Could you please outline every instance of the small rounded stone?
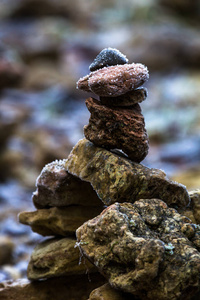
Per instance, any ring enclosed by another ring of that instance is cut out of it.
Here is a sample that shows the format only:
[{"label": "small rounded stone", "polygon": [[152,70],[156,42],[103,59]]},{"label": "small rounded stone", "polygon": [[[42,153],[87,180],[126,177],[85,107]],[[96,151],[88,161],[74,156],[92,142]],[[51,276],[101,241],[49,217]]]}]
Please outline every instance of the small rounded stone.
[{"label": "small rounded stone", "polygon": [[118,50],[114,48],[110,48],[110,47],[102,50],[97,56],[89,67],[90,71],[94,71],[102,68],[105,67],[116,65],[119,65],[128,63],[128,60],[124,54],[123,54]]}]

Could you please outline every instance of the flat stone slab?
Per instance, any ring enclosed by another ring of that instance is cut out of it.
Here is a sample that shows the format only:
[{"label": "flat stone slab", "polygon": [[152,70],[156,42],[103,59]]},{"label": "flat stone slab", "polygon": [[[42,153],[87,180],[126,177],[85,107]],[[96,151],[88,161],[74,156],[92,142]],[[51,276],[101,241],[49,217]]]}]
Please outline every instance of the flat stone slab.
[{"label": "flat stone slab", "polygon": [[119,107],[129,107],[134,105],[135,104],[143,102],[145,99],[146,101],[147,93],[147,89],[145,88],[139,88],[137,89],[136,89],[123,95],[116,97],[100,97],[100,101],[103,105]]},{"label": "flat stone slab", "polygon": [[0,299],[3,300],[69,300],[75,300],[79,299],[83,300],[87,300],[90,293],[100,285],[105,283],[105,279],[98,273],[90,273],[90,282],[88,279],[88,274],[76,275],[65,277],[51,278],[46,280],[34,281],[32,282],[26,279],[21,279],[13,281],[5,281],[0,283]]},{"label": "flat stone slab", "polygon": [[93,206],[89,207],[77,205],[78,206],[60,207],[54,207],[47,209],[40,209],[35,211],[27,212],[21,212],[19,215],[19,219],[20,223],[30,226],[33,231],[44,236],[68,236],[75,235],[76,229],[80,226],[86,221],[94,217],[99,214],[102,210],[102,208]]},{"label": "flat stone slab", "polygon": [[200,279],[199,275],[200,269],[200,229],[187,218],[181,215],[174,209],[168,207],[166,203],[158,199],[142,199],[133,203],[116,203],[108,207],[98,216],[82,225],[76,232],[79,245],[83,253],[99,270],[109,281],[110,285],[115,288],[132,294],[142,300],[168,300],[185,299],[189,300],[198,290],[200,286]]},{"label": "flat stone slab", "polygon": [[115,154],[105,149],[96,146],[86,139],[81,139],[75,146],[71,152],[65,165],[66,170],[70,173],[80,178],[81,180],[89,182],[105,205],[109,205],[116,202],[134,202],[142,198],[159,198],[166,202],[169,206],[180,207],[186,207],[189,202],[189,196],[185,186],[169,180],[164,172],[160,170],[146,167],[141,164],[135,163],[121,156]]},{"label": "flat stone slab", "polygon": [[52,238],[54,239],[49,239],[42,242],[36,246],[32,253],[27,272],[28,279],[32,280],[36,280],[62,276],[69,276],[77,274],[83,274],[90,270],[96,270],[92,264],[85,260],[84,263],[80,264],[80,253],[78,247],[75,248],[76,240],[72,238]]}]

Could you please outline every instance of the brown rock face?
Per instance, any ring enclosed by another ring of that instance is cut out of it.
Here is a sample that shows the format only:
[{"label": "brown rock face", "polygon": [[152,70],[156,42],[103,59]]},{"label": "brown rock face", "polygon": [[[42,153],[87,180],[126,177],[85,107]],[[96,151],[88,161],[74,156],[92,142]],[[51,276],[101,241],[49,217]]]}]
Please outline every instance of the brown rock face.
[{"label": "brown rock face", "polygon": [[137,104],[130,108],[122,108],[114,107],[110,108],[102,105],[96,100],[92,98],[87,98],[86,103],[87,107],[91,114],[90,120],[88,125],[84,127],[84,131],[85,137],[96,145],[102,147],[109,149],[113,149],[117,148],[123,150],[128,156],[132,160],[136,162],[142,161],[147,155],[149,146],[147,133],[145,127],[144,118],[141,113],[141,110],[138,104]]},{"label": "brown rock face", "polygon": [[95,192],[89,184],[70,174],[66,170],[65,165],[67,160],[61,160],[59,161],[55,161],[45,166],[42,171],[36,182],[37,189],[33,196],[33,201],[36,208],[56,207],[60,207],[72,205],[78,205],[80,204],[86,206],[98,206],[102,204]]},{"label": "brown rock face", "polygon": [[90,273],[90,282],[88,279],[88,274],[68,276],[66,277],[53,278],[46,280],[30,282],[30,281],[26,279],[22,279],[14,281],[8,281],[0,283],[0,299],[3,300],[78,300],[87,300],[90,293],[94,289],[105,282],[105,279],[98,273]]},{"label": "brown rock face", "polygon": [[40,209],[36,211],[28,212],[23,212],[19,214],[19,221],[23,224],[31,226],[32,231],[36,232],[44,236],[70,236],[75,234],[76,229],[80,226],[86,221],[94,217],[102,211],[101,207],[73,205],[68,207],[54,207],[46,209]]},{"label": "brown rock face", "polygon": [[200,271],[200,257],[198,241],[200,241],[200,231],[189,219],[181,215],[174,209],[168,208],[167,204],[158,199],[141,199],[133,204],[129,203],[120,204],[116,203],[107,208],[97,217],[83,224],[77,231],[77,238],[82,251],[90,261],[96,265],[101,273],[108,279],[112,287],[132,294],[142,300],[171,300],[180,299],[189,300],[198,290],[200,283],[199,273]]},{"label": "brown rock face", "polygon": [[88,92],[93,92],[99,96],[108,97],[113,97],[122,95],[137,88],[143,84],[149,78],[148,69],[144,65],[132,63],[132,64],[119,65],[115,66],[106,67],[90,73],[90,74],[80,79],[77,83],[78,88]]},{"label": "brown rock face", "polygon": [[108,283],[105,284],[92,291],[88,300],[138,300],[130,294],[124,293],[111,287]]},{"label": "brown rock face", "polygon": [[164,172],[158,169],[144,167],[144,165],[133,162],[121,156],[119,156],[105,149],[96,146],[86,139],[81,139],[74,147],[70,154],[66,163],[66,170],[70,173],[80,178],[81,180],[89,182],[105,205],[110,205],[116,202],[134,202],[142,198],[144,199],[157,198],[161,199],[167,203],[170,206],[181,208],[185,208],[189,203],[189,196],[185,186],[169,180]]},{"label": "brown rock face", "polygon": [[85,265],[84,263],[80,264],[80,254],[79,249],[75,246],[76,240],[72,238],[54,238],[52,239],[48,239],[42,242],[36,246],[32,253],[30,261],[28,266],[27,275],[30,280],[36,280],[62,276],[69,276],[79,274],[85,274],[87,270],[96,270],[96,268],[89,262],[85,260]]}]

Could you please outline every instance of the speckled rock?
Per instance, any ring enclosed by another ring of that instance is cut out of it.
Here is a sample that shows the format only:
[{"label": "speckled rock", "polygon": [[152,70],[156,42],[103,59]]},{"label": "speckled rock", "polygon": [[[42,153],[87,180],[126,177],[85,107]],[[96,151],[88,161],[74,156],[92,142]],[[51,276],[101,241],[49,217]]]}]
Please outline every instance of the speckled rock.
[{"label": "speckled rock", "polygon": [[88,125],[84,127],[84,131],[85,137],[96,145],[102,147],[109,149],[113,149],[117,148],[123,150],[128,156],[132,160],[136,162],[141,162],[145,158],[148,153],[149,146],[148,141],[148,136],[145,127],[144,117],[143,116],[139,104],[136,104],[130,108],[108,107],[100,104],[100,102],[92,98],[87,98],[86,103],[87,107],[91,114]]},{"label": "speckled rock", "polygon": [[102,201],[107,205],[109,205],[115,202],[133,202],[142,198],[159,198],[166,202],[169,206],[186,207],[189,202],[189,196],[186,188],[182,185],[169,180],[164,172],[158,169],[148,168],[141,164],[135,163],[121,156],[115,154],[105,149],[96,146],[86,139],[82,139],[75,145],[66,162],[65,168],[72,174],[79,177],[82,180],[90,183]]},{"label": "speckled rock", "polygon": [[112,106],[127,107],[132,106],[137,103],[140,103],[146,99],[147,95],[147,89],[145,88],[140,88],[136,89],[123,95],[116,97],[100,97],[100,101],[103,105]]},{"label": "speckled rock", "polygon": [[8,281],[0,283],[0,299],[5,300],[68,300],[87,300],[89,295],[92,290],[99,286],[99,284],[103,284],[106,280],[98,273],[90,273],[90,282],[88,279],[88,274],[78,275],[74,275],[66,277],[52,278],[45,280],[31,282],[26,279],[22,279],[14,281]]},{"label": "speckled rock", "polygon": [[77,231],[77,239],[82,252],[90,261],[96,265],[101,273],[108,279],[110,284],[115,288],[131,293],[143,300],[170,300],[180,299],[189,300],[198,290],[200,283],[199,273],[200,271],[200,252],[195,247],[197,238],[200,242],[200,232],[192,223],[189,219],[180,215],[175,209],[167,207],[166,203],[158,199],[141,199],[133,204],[129,203],[120,204],[116,203],[107,208],[97,217],[83,224]]},{"label": "speckled rock", "polygon": [[54,207],[47,209],[40,209],[36,211],[28,212],[23,212],[19,214],[19,219],[20,223],[31,226],[32,230],[44,236],[63,236],[74,235],[77,228],[83,224],[86,221],[94,217],[101,212],[103,208],[99,207],[90,206],[82,206],[78,206],[60,207]]},{"label": "speckled rock", "polygon": [[82,181],[78,178],[73,176],[67,172],[65,167],[66,161],[65,159],[59,161],[55,161],[49,164],[44,167],[36,182],[37,189],[33,196],[33,202],[36,208],[53,207],[60,207],[72,205],[78,205],[80,204],[84,206],[98,206],[102,204],[95,192],[88,183]]},{"label": "speckled rock", "polygon": [[106,67],[105,67],[96,71],[92,72],[88,75],[80,79],[77,83],[77,88],[88,92],[92,92],[100,96],[107,97],[113,97],[122,95],[137,88],[146,82],[149,77],[148,70],[144,65],[132,63],[133,64],[128,64]]},{"label": "speckled rock", "polygon": [[89,67],[90,71],[94,71],[102,68],[105,67],[116,65],[119,65],[128,63],[128,60],[124,54],[123,54],[118,50],[114,48],[109,48],[106,48],[101,51],[94,60]]},{"label": "speckled rock", "polygon": [[88,300],[136,300],[136,299],[133,295],[125,293],[121,291],[117,290],[113,288],[107,283],[103,285],[92,291]]},{"label": "speckled rock", "polygon": [[190,200],[190,204],[184,209],[182,209],[181,208],[180,213],[186,216],[191,219],[193,223],[200,224],[200,189],[195,190],[189,191]]},{"label": "speckled rock", "polygon": [[27,271],[27,275],[30,280],[36,280],[54,277],[74,275],[77,274],[84,274],[88,270],[95,270],[94,266],[93,266],[86,260],[80,265],[80,254],[78,248],[75,247],[76,240],[72,238],[61,238],[63,239],[56,238],[52,238],[44,241],[37,245],[33,251],[28,267]]}]

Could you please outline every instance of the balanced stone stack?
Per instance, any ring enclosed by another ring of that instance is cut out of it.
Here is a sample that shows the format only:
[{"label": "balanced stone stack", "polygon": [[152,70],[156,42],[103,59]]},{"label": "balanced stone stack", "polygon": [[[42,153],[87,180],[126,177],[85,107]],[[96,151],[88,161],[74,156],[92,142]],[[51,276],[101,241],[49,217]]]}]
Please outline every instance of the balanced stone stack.
[{"label": "balanced stone stack", "polygon": [[[163,171],[146,167],[140,163],[148,154],[148,138],[143,117],[139,103],[146,99],[147,91],[140,86],[148,79],[148,69],[141,64],[129,64],[125,56],[115,49],[108,48],[101,51],[90,67],[91,73],[78,81],[77,88],[97,94],[100,99],[90,98],[85,101],[91,115],[89,123],[84,129],[85,138],[77,143],[67,159],[46,165],[37,180],[37,189],[32,198],[37,210],[33,212],[22,212],[19,217],[21,223],[31,226],[32,230],[44,236],[56,236],[43,242],[34,249],[28,268],[28,278],[32,280],[46,279],[52,277],[79,275],[88,271],[92,274],[98,272],[104,277],[99,277],[99,287],[104,281],[106,284],[94,290],[89,296],[89,300],[123,300],[127,299],[154,300],[173,300],[177,299],[190,300],[198,291],[200,284],[200,219],[200,191],[188,192],[184,186],[168,179]],[[81,299],[88,299],[88,288]],[[95,288],[91,281],[91,290]],[[68,294],[65,299],[70,299]]]}]

